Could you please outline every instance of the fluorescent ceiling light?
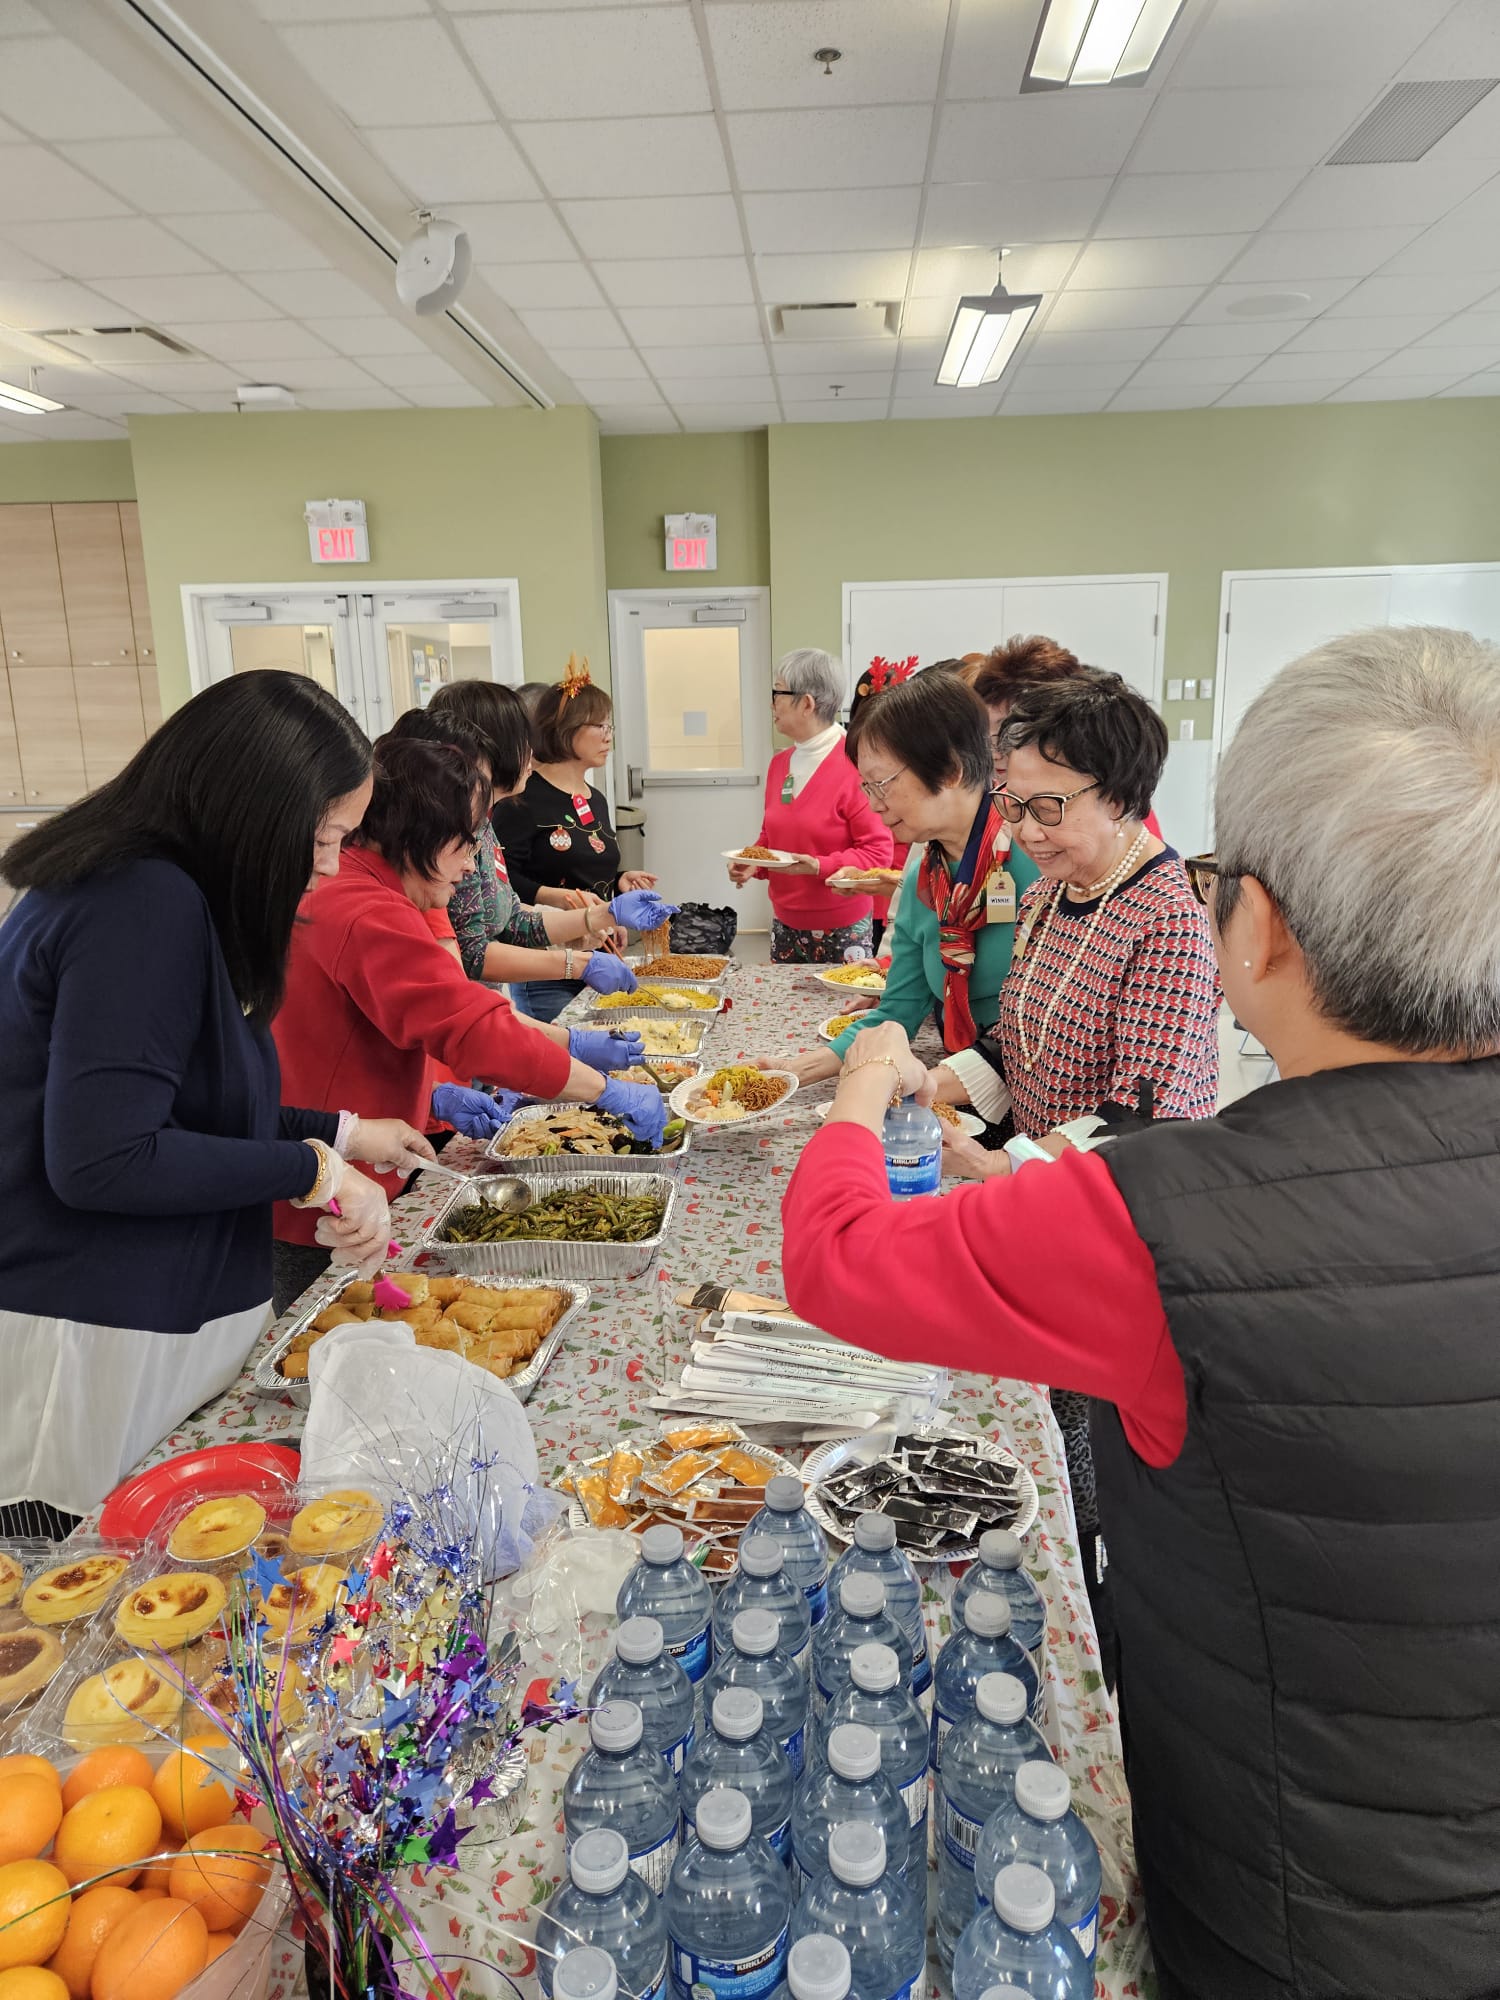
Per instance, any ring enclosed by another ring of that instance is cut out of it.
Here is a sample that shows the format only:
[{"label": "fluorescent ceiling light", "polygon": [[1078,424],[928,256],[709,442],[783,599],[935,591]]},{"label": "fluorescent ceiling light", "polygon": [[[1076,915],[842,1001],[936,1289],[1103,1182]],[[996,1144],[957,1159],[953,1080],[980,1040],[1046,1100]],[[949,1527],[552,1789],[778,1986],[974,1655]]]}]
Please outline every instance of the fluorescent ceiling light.
[{"label": "fluorescent ceiling light", "polygon": [[935,380],[938,386],[968,388],[996,382],[1004,372],[1042,301],[1041,294],[1011,295],[1005,289],[1002,278],[991,295],[971,295],[960,298]]},{"label": "fluorescent ceiling light", "polygon": [[0,381],[0,409],[28,416],[37,416],[62,410],[66,407],[63,403],[38,394],[33,391]]},{"label": "fluorescent ceiling light", "polygon": [[1185,0],[1046,0],[1022,84],[1023,92],[1078,86],[1143,83],[1181,12]]}]

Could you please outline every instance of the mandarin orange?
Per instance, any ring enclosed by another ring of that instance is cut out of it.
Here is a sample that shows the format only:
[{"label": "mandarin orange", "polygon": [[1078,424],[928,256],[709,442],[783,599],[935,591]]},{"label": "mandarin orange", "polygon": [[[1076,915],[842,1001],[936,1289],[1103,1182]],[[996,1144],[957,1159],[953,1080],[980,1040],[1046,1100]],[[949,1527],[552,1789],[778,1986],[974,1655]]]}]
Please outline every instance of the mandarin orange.
[{"label": "mandarin orange", "polygon": [[178,1839],[228,1823],[233,1813],[233,1799],[229,1790],[219,1779],[214,1767],[189,1748],[171,1753],[156,1773],[151,1792],[160,1810],[165,1829]]},{"label": "mandarin orange", "polygon": [[150,1790],[155,1772],[151,1762],[141,1750],[131,1746],[119,1745],[99,1748],[84,1756],[63,1784],[62,1795],[65,1810],[70,1809],[83,1797],[106,1786],[129,1785]]},{"label": "mandarin orange", "polygon": [[55,1953],[65,1934],[70,1913],[67,1878],[56,1865],[42,1860],[19,1860],[0,1866],[0,1970],[18,1966],[40,1966]]},{"label": "mandarin orange", "polygon": [[162,1832],[161,1812],[150,1791],[131,1785],[113,1785],[89,1793],[64,1814],[55,1839],[53,1859],[73,1886],[107,1876],[121,1886],[129,1887],[140,1873],[140,1864],[155,1851]]},{"label": "mandarin orange", "polygon": [[0,2000],[69,2000],[67,1985],[55,1974],[46,1968],[29,1966],[11,1968],[0,1973]]},{"label": "mandarin orange", "polygon": [[237,1941],[236,1934],[227,1931],[209,1933],[207,1963],[211,1964],[225,1952],[232,1948]]},{"label": "mandarin orange", "polygon": [[0,1757],[0,1780],[15,1776],[28,1775],[48,1778],[55,1784],[61,1785],[61,1779],[54,1765],[47,1759],[38,1755],[23,1753],[15,1753]]},{"label": "mandarin orange", "polygon": [[172,1867],[170,1897],[187,1901],[199,1909],[214,1930],[237,1929],[254,1913],[271,1873],[266,1853],[267,1837],[248,1825],[229,1825],[194,1835],[186,1843],[186,1852]]},{"label": "mandarin orange", "polygon": [[57,1974],[67,1987],[72,2000],[88,2000],[92,1971],[96,1956],[109,1932],[140,1906],[133,1890],[103,1883],[80,1894],[73,1903],[63,1941],[48,1962],[48,1969]]},{"label": "mandarin orange", "polygon": [[91,1986],[91,2000],[171,2000],[203,1970],[208,1954],[208,1931],[200,1912],[184,1903],[168,1898],[148,1903],[122,1922],[106,1939],[95,1962]]},{"label": "mandarin orange", "polygon": [[52,1779],[24,1772],[20,1775],[0,1776],[0,1864],[16,1860],[34,1858],[42,1854],[58,1829],[63,1813],[61,1793]]}]

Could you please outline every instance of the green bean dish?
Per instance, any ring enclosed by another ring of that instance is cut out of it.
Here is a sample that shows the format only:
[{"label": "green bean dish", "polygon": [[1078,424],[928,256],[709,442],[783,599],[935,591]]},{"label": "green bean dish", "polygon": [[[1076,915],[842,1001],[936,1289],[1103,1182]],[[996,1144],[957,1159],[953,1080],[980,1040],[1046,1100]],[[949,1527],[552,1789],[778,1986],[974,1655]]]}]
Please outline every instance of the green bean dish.
[{"label": "green bean dish", "polygon": [[596,1190],[568,1189],[543,1195],[524,1211],[509,1214],[481,1204],[464,1208],[448,1219],[436,1239],[443,1243],[483,1243],[523,1240],[550,1240],[609,1243],[639,1243],[656,1235],[662,1227],[666,1202],[656,1195],[615,1195]]}]

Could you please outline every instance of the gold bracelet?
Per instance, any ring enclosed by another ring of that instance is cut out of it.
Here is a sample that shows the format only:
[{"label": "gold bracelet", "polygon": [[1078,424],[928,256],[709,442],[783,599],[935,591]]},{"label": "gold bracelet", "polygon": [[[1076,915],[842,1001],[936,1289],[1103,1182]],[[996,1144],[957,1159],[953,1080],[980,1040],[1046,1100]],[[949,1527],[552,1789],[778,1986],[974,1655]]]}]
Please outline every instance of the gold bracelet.
[{"label": "gold bracelet", "polygon": [[304,1196],[292,1198],[292,1205],[300,1207],[321,1206],[323,1191],[330,1177],[330,1151],[323,1142],[310,1138],[303,1142],[313,1149],[317,1163],[317,1174],[313,1185]]},{"label": "gold bracelet", "polygon": [[840,1081],[865,1067],[882,1065],[890,1067],[897,1075],[897,1087],[890,1101],[890,1107],[894,1108],[904,1100],[904,1093],[900,1087],[901,1077],[900,1065],[892,1058],[884,1055],[877,1057],[868,1057],[854,1063],[846,1063],[841,1067]]}]

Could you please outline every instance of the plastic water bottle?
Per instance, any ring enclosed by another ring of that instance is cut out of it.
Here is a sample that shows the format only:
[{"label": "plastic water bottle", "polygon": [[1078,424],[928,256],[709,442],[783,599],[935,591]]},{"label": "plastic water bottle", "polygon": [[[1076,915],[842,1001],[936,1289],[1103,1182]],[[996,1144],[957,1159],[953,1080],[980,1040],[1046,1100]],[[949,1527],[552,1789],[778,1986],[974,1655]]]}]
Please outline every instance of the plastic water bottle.
[{"label": "plastic water bottle", "polygon": [[976,1689],[974,1711],[948,1736],[944,1754],[944,1768],[936,1788],[938,1881],[937,1936],[940,1957],[950,1964],[959,1937],[975,1908],[974,1864],[983,1829],[993,1812],[1013,1797],[1016,1772],[1028,1761],[1051,1762],[1048,1746],[1028,1716],[1026,1687],[1013,1675],[994,1673],[983,1676]]},{"label": "plastic water bottle", "polygon": [[910,1559],[896,1544],[895,1521],[883,1514],[869,1510],[856,1518],[852,1543],[839,1558],[830,1577],[830,1588],[836,1591],[846,1575],[865,1572],[880,1577],[886,1588],[886,1609],[904,1631],[912,1654],[911,1692],[925,1709],[932,1678],[926,1627],[922,1607],[922,1584]]},{"label": "plastic water bottle", "polygon": [[570,1852],[575,1841],[587,1830],[604,1826],[620,1832],[626,1840],[631,1867],[658,1896],[663,1892],[678,1849],[678,1790],[662,1756],[643,1742],[642,1712],[634,1703],[614,1699],[594,1711],[590,1719],[591,1747],[580,1757],[565,1781],[563,1803],[566,1843]]},{"label": "plastic water bottle", "polygon": [[788,1951],[786,1979],[776,1990],[773,2000],[846,2000],[851,1988],[852,1976],[848,1951],[840,1940],[811,1932],[793,1943]]},{"label": "plastic water bottle", "polygon": [[1044,1677],[1047,1620],[1045,1603],[1040,1590],[1022,1566],[1025,1546],[1011,1529],[991,1529],[979,1538],[978,1559],[968,1568],[953,1594],[952,1611],[955,1619],[978,1590],[1005,1595],[1010,1603],[1012,1634],[1031,1655],[1040,1677]]},{"label": "plastic water bottle", "polygon": [[741,1551],[746,1541],[757,1535],[769,1535],[783,1546],[785,1571],[806,1597],[813,1626],[822,1623],[828,1609],[828,1561],[826,1540],[820,1527],[805,1507],[803,1483],[793,1474],[781,1474],[772,1478],[764,1489],[763,1506],[748,1523],[740,1539]]},{"label": "plastic water bottle", "polygon": [[711,1662],[712,1592],[704,1575],[683,1557],[683,1535],[676,1525],[659,1524],[648,1529],[641,1538],[641,1559],[626,1577],[618,1592],[616,1610],[621,1620],[640,1615],[652,1617],[661,1625],[667,1652],[678,1660],[691,1682],[702,1680]]},{"label": "plastic water bottle", "polygon": [[813,1641],[813,1683],[815,1710],[819,1718],[828,1702],[849,1683],[851,1657],[860,1646],[871,1643],[888,1645],[897,1655],[903,1684],[910,1686],[912,1663],[910,1646],[902,1629],[886,1609],[885,1586],[879,1577],[858,1572],[844,1577],[837,1591],[837,1608],[815,1633]]},{"label": "plastic water bottle", "polygon": [[848,1949],[854,1988],[862,2000],[920,2000],[925,1990],[926,1870],[913,1879],[888,1868],[885,1837],[880,1828],[862,1820],[835,1825],[829,1836],[827,1865],[812,1878],[791,1920],[794,1940],[811,1933],[834,1936]]},{"label": "plastic water bottle", "polygon": [[643,1740],[661,1753],[675,1777],[693,1739],[695,1703],[692,1685],[678,1661],[666,1653],[660,1621],[649,1617],[626,1618],[616,1631],[614,1658],[601,1669],[588,1693],[587,1705],[592,1709],[613,1698],[633,1701],[643,1714]]},{"label": "plastic water bottle", "polygon": [[729,1648],[733,1619],[744,1610],[770,1611],[779,1623],[778,1649],[806,1677],[810,1670],[811,1606],[787,1569],[785,1552],[780,1542],[767,1534],[748,1534],[739,1544],[737,1570],[718,1591],[713,1614],[713,1634],[716,1653]]},{"label": "plastic water bottle", "polygon": [[993,1886],[992,1901],[974,1915],[961,1935],[953,1961],[953,2000],[981,2000],[996,1981],[1009,1980],[1027,1993],[1050,2000],[1094,2000],[1094,1972],[1067,1927],[1055,1919],[1055,1896],[1048,1876],[1035,1866],[1017,1863],[999,1870]]},{"label": "plastic water bottle", "polygon": [[809,1701],[808,1680],[796,1664],[779,1651],[780,1624],[770,1610],[745,1610],[736,1615],[732,1623],[730,1650],[720,1653],[703,1685],[705,1704],[726,1687],[748,1687],[758,1694],[763,1705],[765,1730],[786,1754],[794,1782],[801,1774],[804,1762],[804,1743]]},{"label": "plastic water bottle", "polygon": [[[879,1827],[884,1835],[888,1862],[898,1873],[907,1874],[912,1856],[912,1834],[905,1803],[881,1764],[881,1744],[874,1731],[861,1724],[842,1723],[827,1734],[825,1760],[812,1764],[795,1794],[792,1821],[795,1892],[800,1896],[809,1881],[827,1862],[828,1839],[833,1827],[846,1821],[863,1820]],[[921,1874],[926,1875],[925,1845],[920,1854]]]},{"label": "plastic water bottle", "polygon": [[579,1835],[568,1857],[569,1877],[553,1895],[538,1923],[536,1938],[537,1974],[544,2000],[552,2000],[562,1962],[584,1947],[599,1947],[610,1955],[624,2000],[664,2000],[667,1976],[667,1932],[661,1903],[629,1865],[628,1849],[622,1833],[601,1827]]},{"label": "plastic water bottle", "polygon": [[850,1660],[850,1682],[825,1709],[822,1724],[825,1744],[834,1728],[853,1721],[871,1729],[879,1739],[882,1769],[900,1792],[911,1830],[911,1859],[925,1869],[927,1845],[929,1735],[927,1723],[910,1692],[900,1681],[900,1665],[896,1653],[882,1644],[858,1647]]},{"label": "plastic water bottle", "polygon": [[887,1111],[881,1133],[891,1197],[898,1202],[922,1196],[938,1195],[941,1184],[942,1123],[930,1108],[918,1105],[914,1098],[907,1098]]},{"label": "plastic water bottle", "polygon": [[932,1762],[934,1771],[941,1775],[945,1738],[953,1727],[973,1711],[975,1694],[980,1678],[989,1673],[1011,1674],[1024,1685],[1033,1720],[1041,1713],[1040,1683],[1031,1657],[1010,1632],[1010,1612],[1007,1598],[981,1590],[970,1597],[962,1620],[955,1618],[951,1635],[939,1653],[935,1671],[932,1734]]},{"label": "plastic water bottle", "polygon": [[606,1949],[584,1946],[568,1954],[566,1962],[558,1964],[553,1991],[559,2000],[614,2000],[621,1990],[615,1965]]},{"label": "plastic water bottle", "polygon": [[1101,1877],[1100,1859],[1096,1843],[1071,1803],[1070,1786],[1065,1772],[1055,1764],[1032,1761],[1022,1764],[1015,1775],[1013,1800],[998,1807],[986,1821],[975,1856],[975,1888],[981,1906],[1000,1869],[1017,1861],[1040,1867],[1054,1886],[1057,1919],[1069,1929],[1090,1964],[1096,1955]]},{"label": "plastic water bottle", "polygon": [[714,1789],[731,1788],[743,1794],[750,1804],[753,1832],[766,1841],[780,1863],[789,1866],[794,1785],[788,1759],[765,1727],[761,1697],[750,1688],[727,1687],[713,1696],[705,1728],[697,1737],[684,1764],[679,1789],[683,1817],[691,1822],[702,1799]]},{"label": "plastic water bottle", "polygon": [[708,1791],[697,1805],[693,1828],[672,1870],[665,1906],[669,1943],[669,1972],[674,2000],[688,2000],[702,1986],[722,2000],[759,2000],[771,1994],[783,1976],[789,1939],[790,1889],[787,1874],[766,1842],[753,1833],[750,1801],[733,1787]]}]

